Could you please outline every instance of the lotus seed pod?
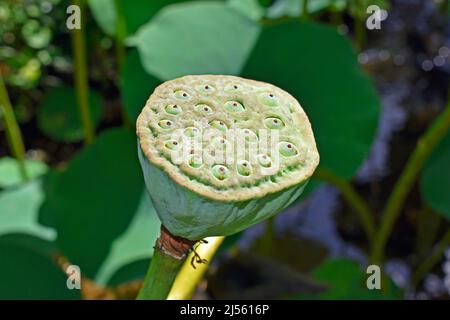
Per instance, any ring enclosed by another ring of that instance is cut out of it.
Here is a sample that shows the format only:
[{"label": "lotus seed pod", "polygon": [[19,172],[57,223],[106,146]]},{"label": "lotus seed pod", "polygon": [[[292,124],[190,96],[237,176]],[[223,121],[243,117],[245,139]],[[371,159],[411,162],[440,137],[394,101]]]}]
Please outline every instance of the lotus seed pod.
[{"label": "lotus seed pod", "polygon": [[191,240],[196,240],[211,236],[230,235],[272,216],[284,209],[299,197],[319,162],[319,156],[310,123],[299,103],[288,93],[273,85],[232,76],[187,76],[166,82],[155,89],[137,120],[138,151],[147,189],[162,223],[172,234]]}]

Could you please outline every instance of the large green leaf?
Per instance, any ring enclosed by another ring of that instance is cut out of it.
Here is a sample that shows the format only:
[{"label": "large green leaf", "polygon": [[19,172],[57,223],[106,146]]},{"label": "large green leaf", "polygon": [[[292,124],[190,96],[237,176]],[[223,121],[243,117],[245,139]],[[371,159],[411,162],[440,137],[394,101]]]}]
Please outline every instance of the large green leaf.
[{"label": "large green leaf", "polygon": [[357,263],[349,260],[341,259],[336,260],[326,260],[313,271],[313,278],[327,285],[328,289],[323,293],[316,295],[309,296],[303,295],[299,295],[293,298],[302,299],[320,299],[325,300],[350,299],[386,300],[401,299],[401,292],[389,278],[387,282],[386,287],[381,290],[369,290],[365,282],[370,275],[365,273]]},{"label": "large green leaf", "polygon": [[14,241],[18,238],[4,237],[0,237],[0,299],[44,299],[59,300],[80,299],[80,290],[69,290],[66,283],[67,277],[59,267],[45,254],[40,252],[33,247],[28,245],[22,241]]},{"label": "large green leaf", "polygon": [[150,73],[162,80],[166,80],[189,74],[239,74],[259,34],[259,26],[255,23],[225,3],[217,2],[191,2],[170,6],[161,11],[148,23],[140,28],[130,43],[138,48],[144,68]]},{"label": "large green leaf", "polygon": [[[18,161],[16,159],[8,157],[0,158],[0,188],[6,188],[19,184],[24,181],[20,172]],[[46,172],[47,172],[48,168],[46,164],[40,161],[34,160],[26,160],[24,161],[27,174],[29,179],[33,179],[40,176]]]},{"label": "large green leaf", "polygon": [[124,266],[115,272],[113,276],[108,280],[107,285],[110,286],[116,286],[136,280],[142,280],[145,276],[149,266],[151,259],[149,258],[139,260],[135,261]]},{"label": "large green leaf", "polygon": [[134,123],[150,95],[153,91],[160,81],[145,72],[141,63],[137,49],[132,49],[126,58],[120,78],[120,88],[123,99],[123,106],[128,116],[132,121]]},{"label": "large green leaf", "polygon": [[424,199],[430,207],[432,207],[437,212],[445,216],[450,221],[450,198],[449,194],[450,188],[450,131],[439,144],[433,152],[426,164],[421,176],[421,189]]},{"label": "large green leaf", "polygon": [[10,188],[0,193],[0,235],[3,235],[13,233],[22,233],[35,236],[47,240],[53,240],[57,237],[53,229],[40,225],[38,221],[39,208],[44,198],[44,194],[42,188],[42,184],[40,180],[35,180],[15,188]]},{"label": "large green leaf", "polygon": [[137,31],[139,27],[150,20],[159,10],[165,6],[176,3],[185,1],[187,0],[117,0],[87,0],[94,18],[105,33],[111,36],[116,35],[117,27],[117,16],[116,1],[120,7],[120,13],[123,17],[124,20],[126,33],[130,35]]},{"label": "large green leaf", "polygon": [[359,68],[356,55],[352,49],[350,42],[333,28],[313,23],[304,23],[293,21],[264,28],[243,72],[246,77],[273,83],[293,94],[300,102],[311,120],[321,158],[321,165],[329,169],[343,178],[351,178],[368,153],[377,127],[379,111],[379,99],[369,79]]},{"label": "large green leaf", "polygon": [[389,7],[389,2],[386,0],[354,0],[352,1],[348,1],[348,5],[349,13],[354,17],[363,20],[367,18],[365,17],[368,17],[370,13],[367,13],[367,8],[372,5],[375,5],[383,9],[388,9]]},{"label": "large green leaf", "polygon": [[264,15],[265,13],[265,9],[259,2],[259,0],[228,0],[228,2],[229,6],[245,15],[251,19],[257,21],[261,19]]},{"label": "large green leaf", "polygon": [[53,177],[48,183],[46,200],[41,208],[41,221],[51,221],[57,232],[57,244],[69,261],[80,266],[82,273],[90,278],[94,278],[98,270],[108,255],[111,245],[128,227],[134,216],[139,204],[143,188],[143,180],[137,158],[135,134],[125,129],[113,129],[105,132],[101,135],[90,145],[73,158],[65,171]]},{"label": "large green leaf", "polygon": [[[100,27],[107,35],[112,36],[116,35],[117,23],[116,16],[117,14],[115,4],[115,0],[88,0],[87,2],[89,6],[93,16],[95,20]],[[126,2],[132,2],[131,0]]]},{"label": "large green leaf", "polygon": [[126,26],[127,34],[130,35],[136,32],[138,28],[147,22],[160,10],[164,7],[169,5],[179,3],[187,0],[136,0],[131,1],[127,0],[121,0],[121,4],[125,21]]},{"label": "large green leaf", "polygon": [[[80,118],[80,113],[77,105],[77,101],[74,89],[70,87],[62,87],[53,89],[44,100],[37,116],[38,124],[39,128],[47,135],[55,140],[70,141],[77,141],[83,139],[83,130]],[[100,120],[101,114],[101,99],[99,95],[91,90],[90,92],[89,103],[92,123],[96,126]]]},{"label": "large green leaf", "polygon": [[[41,237],[26,233],[18,233],[14,232],[0,235],[0,242],[5,243],[12,243],[16,245],[22,246],[34,251],[51,259],[55,259],[59,253],[54,241],[50,241]],[[56,234],[57,233],[53,232],[54,236],[53,238],[56,238]]]},{"label": "large green leaf", "polygon": [[321,264],[313,273],[315,279],[327,283],[329,287],[328,291],[320,295],[320,299],[371,299],[375,300],[388,299],[398,299],[402,296],[400,290],[395,286],[391,280],[387,281],[387,287],[382,290],[369,290],[366,285],[366,281],[369,275],[364,272],[358,264],[349,260],[341,259],[337,260],[328,260]]},{"label": "large green leaf", "polygon": [[[301,16],[303,13],[303,0],[277,0],[267,9],[266,14],[267,17],[273,19],[280,18],[284,16],[295,17]],[[309,1],[307,5],[308,14],[313,14],[318,12],[327,8],[332,8],[335,10],[344,10],[347,0],[315,0],[313,1]]]},{"label": "large green leaf", "polygon": [[[98,273],[96,281],[101,284],[106,284],[113,274],[121,270],[120,281],[125,282],[135,280],[138,275],[144,276],[149,264],[142,266],[138,273],[136,267],[127,270],[126,267],[130,265],[135,265],[136,262],[149,259],[153,253],[153,247],[160,230],[160,222],[158,218],[145,188],[143,189],[141,200],[138,210],[133,220],[126,231],[112,243],[111,250]],[[117,275],[114,280],[114,284],[119,284]]]}]

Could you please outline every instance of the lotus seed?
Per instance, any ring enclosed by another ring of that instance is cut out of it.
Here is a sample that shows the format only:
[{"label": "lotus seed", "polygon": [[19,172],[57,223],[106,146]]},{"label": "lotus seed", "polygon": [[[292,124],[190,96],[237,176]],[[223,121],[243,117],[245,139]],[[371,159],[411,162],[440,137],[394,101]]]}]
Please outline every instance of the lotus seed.
[{"label": "lotus seed", "polygon": [[273,94],[270,94],[264,93],[259,96],[259,101],[263,104],[270,107],[277,107],[279,104],[278,98]]},{"label": "lotus seed", "polygon": [[249,162],[245,160],[240,160],[242,161],[238,161],[237,166],[237,172],[242,176],[250,176],[251,172],[251,167]]},{"label": "lotus seed", "polygon": [[228,141],[225,139],[221,137],[216,137],[212,140],[212,144],[216,146],[217,147],[222,149],[224,146],[228,144]]},{"label": "lotus seed", "polygon": [[205,104],[198,104],[195,108],[196,111],[203,114],[207,115],[211,115],[213,112],[212,108],[209,106]]},{"label": "lotus seed", "polygon": [[194,155],[190,157],[189,161],[189,165],[192,167],[197,169],[201,167],[203,163],[202,164],[202,159],[201,157],[197,155]]},{"label": "lotus seed", "polygon": [[210,85],[200,85],[196,87],[197,91],[201,92],[202,93],[211,93],[215,91],[214,87]]},{"label": "lotus seed", "polygon": [[271,167],[272,163],[272,161],[269,156],[268,156],[264,154],[262,155],[258,155],[257,158],[258,162],[261,166],[266,168]]},{"label": "lotus seed", "polygon": [[181,113],[182,112],[182,108],[179,106],[175,104],[170,104],[165,107],[166,114],[167,113],[173,115],[177,115]]},{"label": "lotus seed", "polygon": [[172,122],[169,120],[162,120],[158,122],[158,125],[163,129],[168,129],[172,128]]},{"label": "lotus seed", "polygon": [[229,169],[222,165],[216,165],[212,167],[212,173],[214,177],[221,181],[222,181],[228,178],[230,174],[229,173]]},{"label": "lotus seed", "polygon": [[175,98],[179,99],[180,100],[188,100],[189,98],[189,94],[186,92],[182,90],[178,90],[174,92]]},{"label": "lotus seed", "polygon": [[192,138],[198,136],[199,132],[200,132],[198,128],[194,127],[189,127],[184,130],[184,134],[188,137]]},{"label": "lotus seed", "polygon": [[234,113],[239,113],[244,111],[245,110],[244,106],[240,103],[236,101],[229,101],[225,103],[224,108],[226,110],[229,112]]},{"label": "lotus seed", "polygon": [[294,156],[298,154],[298,150],[297,149],[292,143],[286,142],[281,142],[279,145],[279,151],[283,156],[288,157]]},{"label": "lotus seed", "polygon": [[244,129],[243,132],[245,141],[252,143],[258,141],[258,137],[254,131],[248,129]]},{"label": "lotus seed", "polygon": [[218,120],[214,120],[210,122],[210,126],[221,131],[225,132],[228,128],[225,124],[224,122]]},{"label": "lotus seed", "polygon": [[239,88],[239,86],[235,84],[227,84],[229,85],[225,86],[224,91],[229,92],[234,92],[238,90]]},{"label": "lotus seed", "polygon": [[272,117],[264,120],[264,123],[267,128],[272,129],[281,129],[285,126],[284,122],[280,119]]},{"label": "lotus seed", "polygon": [[171,150],[176,150],[178,149],[178,145],[179,145],[177,141],[173,140],[170,140],[165,143],[166,148],[170,149]]}]

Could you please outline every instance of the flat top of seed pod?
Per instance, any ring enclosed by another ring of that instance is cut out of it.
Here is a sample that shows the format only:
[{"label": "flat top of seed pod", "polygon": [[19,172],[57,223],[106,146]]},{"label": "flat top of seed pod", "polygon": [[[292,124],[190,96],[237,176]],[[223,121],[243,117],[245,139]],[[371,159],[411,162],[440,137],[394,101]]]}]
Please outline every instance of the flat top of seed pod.
[{"label": "flat top of seed pod", "polygon": [[296,99],[286,92],[270,84],[232,76],[201,75],[187,76],[166,82],[155,89],[137,120],[137,133],[143,153],[151,163],[162,169],[178,184],[207,198],[220,201],[243,201],[262,197],[270,193],[274,193],[303,182],[310,178],[319,162],[319,156],[310,123],[305,113]]}]

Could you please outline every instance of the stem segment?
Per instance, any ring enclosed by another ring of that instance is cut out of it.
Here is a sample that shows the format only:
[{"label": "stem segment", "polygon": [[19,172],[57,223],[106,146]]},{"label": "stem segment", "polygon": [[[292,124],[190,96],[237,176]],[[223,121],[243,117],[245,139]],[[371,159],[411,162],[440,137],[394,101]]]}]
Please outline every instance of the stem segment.
[{"label": "stem segment", "polygon": [[375,226],[374,215],[364,199],[359,195],[349,183],[341,178],[330,171],[326,169],[320,167],[315,170],[314,177],[316,178],[332,184],[338,188],[344,198],[347,202],[354,210],[357,214],[369,240],[372,241],[375,235]]},{"label": "stem segment", "polygon": [[25,157],[25,149],[20,129],[15,117],[15,116],[1,73],[0,74],[0,110],[2,110],[6,133],[7,139],[13,156],[17,159],[20,173],[24,181],[28,180],[28,176],[24,161]]},{"label": "stem segment", "polygon": [[433,150],[450,128],[450,99],[445,109],[430,128],[425,133],[419,140],[415,149],[409,159],[388,200],[383,216],[380,227],[376,235],[374,245],[372,249],[371,259],[372,263],[381,263],[385,246],[394,224],[397,219],[408,195],[418,174],[424,165],[426,160]]},{"label": "stem segment", "polygon": [[309,16],[308,7],[308,0],[303,0],[302,5],[302,17],[301,15],[302,20],[308,20]]},{"label": "stem segment", "polygon": [[[84,16],[81,16],[81,28],[72,30],[72,49],[75,61],[74,66],[75,86],[78,106],[83,127],[85,144],[88,144],[92,142],[95,135],[89,105],[89,92],[88,77],[86,55],[85,32]],[[81,15],[84,11],[85,1],[81,0],[73,0],[73,4],[74,4],[80,7]]]},{"label": "stem segment", "polygon": [[366,43],[366,30],[364,20],[358,17],[355,17],[354,20],[355,26],[354,24],[355,36],[355,40],[358,50],[362,52],[365,47]]},{"label": "stem segment", "polygon": [[196,241],[192,241],[172,235],[169,231],[162,226],[160,236],[157,240],[155,246],[155,250],[146,276],[142,287],[137,297],[138,300],[159,300],[166,299],[178,273],[192,247]]},{"label": "stem segment", "polygon": [[122,13],[122,3],[121,5],[122,0],[115,0],[116,18],[116,41],[115,45],[116,49],[116,54],[119,72],[123,69],[122,68],[126,53],[124,43],[126,36],[127,31],[126,30],[126,26],[124,17]]},{"label": "stem segment", "polygon": [[[190,255],[184,263],[176,278],[172,288],[167,298],[169,300],[185,300],[191,298],[198,284],[204,276],[210,263],[204,264],[197,264],[195,270],[191,264],[191,259],[195,253],[191,253]],[[226,238],[222,236],[220,237],[214,237],[206,238],[207,243],[199,245],[196,250],[200,257],[210,262],[224,240]]]},{"label": "stem segment", "polygon": [[438,263],[445,251],[450,245],[450,230],[448,230],[443,237],[437,244],[429,257],[422,262],[417,269],[413,275],[412,279],[412,283],[413,287],[416,287],[426,274]]},{"label": "stem segment", "polygon": [[[116,58],[117,64],[118,74],[121,75],[123,68],[126,55],[126,49],[124,43],[126,38],[127,32],[126,24],[122,8],[122,0],[115,0],[116,20],[115,48]],[[123,124],[125,128],[130,128],[133,126],[131,122],[125,109],[123,99],[121,101],[122,104],[121,109],[122,114]]]}]

